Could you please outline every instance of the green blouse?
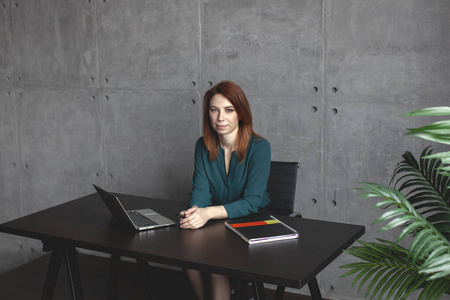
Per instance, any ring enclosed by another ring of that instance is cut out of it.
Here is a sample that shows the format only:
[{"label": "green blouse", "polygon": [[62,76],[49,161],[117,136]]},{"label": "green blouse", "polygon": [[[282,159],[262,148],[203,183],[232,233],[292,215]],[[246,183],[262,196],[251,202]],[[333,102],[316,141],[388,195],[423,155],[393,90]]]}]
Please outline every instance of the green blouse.
[{"label": "green blouse", "polygon": [[267,191],[267,183],[270,171],[271,153],[270,143],[263,138],[254,135],[250,140],[246,150],[246,156],[244,161],[240,165],[234,151],[231,157],[228,176],[226,174],[225,165],[224,150],[220,148],[218,159],[212,162],[209,161],[208,151],[202,137],[197,141],[195,152],[195,168],[192,183],[193,188],[191,193],[190,206],[206,207],[212,205],[223,205],[227,212],[229,218],[236,218],[255,213],[261,208],[265,207],[270,202]]}]

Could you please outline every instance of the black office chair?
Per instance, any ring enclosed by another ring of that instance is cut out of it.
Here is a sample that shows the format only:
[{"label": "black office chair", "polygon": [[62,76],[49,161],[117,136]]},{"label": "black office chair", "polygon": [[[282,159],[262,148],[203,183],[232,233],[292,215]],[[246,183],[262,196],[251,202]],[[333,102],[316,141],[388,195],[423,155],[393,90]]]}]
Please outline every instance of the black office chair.
[{"label": "black office chair", "polygon": [[267,207],[271,213],[289,216],[295,216],[302,217],[299,213],[294,212],[294,207],[297,178],[297,172],[300,164],[296,162],[284,162],[272,161],[268,182],[268,189],[269,197],[271,201]]},{"label": "black office chair", "polygon": [[[297,173],[299,166],[299,162],[284,162],[272,161],[268,182],[268,192],[271,203],[267,207],[271,214],[277,214],[294,217],[301,217],[300,213],[294,211],[294,207],[297,178]],[[243,299],[248,282],[244,281],[237,281],[235,284],[235,292],[232,299]],[[259,299],[264,292],[264,287],[262,283],[252,282],[253,295],[255,299]],[[281,299],[284,293],[285,287],[278,286],[276,292],[275,299]]]}]

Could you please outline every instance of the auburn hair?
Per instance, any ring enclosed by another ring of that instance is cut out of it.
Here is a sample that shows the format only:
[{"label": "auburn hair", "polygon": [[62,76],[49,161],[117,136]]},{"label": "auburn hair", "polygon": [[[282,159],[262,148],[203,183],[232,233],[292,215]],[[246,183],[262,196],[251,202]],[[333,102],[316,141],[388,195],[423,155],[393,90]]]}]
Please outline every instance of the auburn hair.
[{"label": "auburn hair", "polygon": [[205,93],[203,101],[203,137],[206,147],[209,152],[209,160],[212,162],[218,158],[219,150],[219,138],[217,132],[212,128],[209,112],[210,102],[213,96],[217,94],[221,94],[231,102],[239,118],[239,127],[235,143],[236,148],[235,152],[240,163],[244,162],[247,146],[251,137],[257,134],[253,131],[252,120],[252,115],[249,103],[242,89],[235,83],[231,81],[222,81],[213,87]]}]

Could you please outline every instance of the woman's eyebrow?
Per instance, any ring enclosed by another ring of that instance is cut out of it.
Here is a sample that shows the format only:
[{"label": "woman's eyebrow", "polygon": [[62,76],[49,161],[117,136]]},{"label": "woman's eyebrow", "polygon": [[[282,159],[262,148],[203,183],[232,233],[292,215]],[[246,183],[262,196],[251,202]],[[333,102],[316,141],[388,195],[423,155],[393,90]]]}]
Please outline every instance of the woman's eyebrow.
[{"label": "woman's eyebrow", "polygon": [[[234,110],[234,106],[231,105],[229,106],[224,107],[224,109],[226,109],[233,108]],[[215,106],[210,105],[212,106],[208,107],[211,109],[212,108],[219,108]]]}]

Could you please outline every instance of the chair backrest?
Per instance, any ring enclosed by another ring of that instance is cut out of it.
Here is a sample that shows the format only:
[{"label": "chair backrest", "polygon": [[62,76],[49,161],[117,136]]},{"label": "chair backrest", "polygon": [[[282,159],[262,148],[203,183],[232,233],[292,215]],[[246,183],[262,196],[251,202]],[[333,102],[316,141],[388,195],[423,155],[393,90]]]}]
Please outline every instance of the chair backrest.
[{"label": "chair backrest", "polygon": [[297,173],[299,165],[298,162],[282,162],[272,161],[268,183],[268,192],[270,200],[270,204],[268,206],[269,211],[276,214],[288,215],[293,214],[296,189]]}]

